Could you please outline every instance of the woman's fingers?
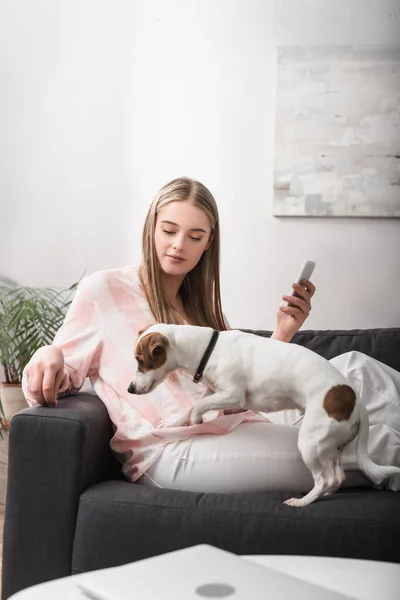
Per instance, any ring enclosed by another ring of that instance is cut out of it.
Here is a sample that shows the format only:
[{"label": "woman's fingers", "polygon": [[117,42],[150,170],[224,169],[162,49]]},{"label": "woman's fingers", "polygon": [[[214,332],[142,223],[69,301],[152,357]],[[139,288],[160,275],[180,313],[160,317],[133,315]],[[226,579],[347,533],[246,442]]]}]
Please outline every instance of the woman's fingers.
[{"label": "woman's fingers", "polygon": [[28,389],[34,400],[40,404],[45,404],[42,387],[43,379],[43,369],[38,363],[27,368],[27,374],[26,372],[28,383]]},{"label": "woman's fingers", "polygon": [[296,296],[298,296],[303,299],[303,300],[309,304],[310,302],[311,297],[310,292],[301,285],[294,283],[293,286],[292,286],[295,292]]},{"label": "woman's fingers", "polygon": [[[285,296],[281,297],[292,306],[285,307],[287,308],[291,308],[296,307],[306,314],[309,312],[310,308],[309,304],[302,298],[301,297],[293,296]],[[288,311],[283,311],[288,313],[290,312]],[[292,312],[289,314],[293,314]]]},{"label": "woman's fingers", "polygon": [[305,285],[310,297],[310,298],[315,294],[316,288],[312,282],[308,280],[302,280],[302,285]]},{"label": "woman's fingers", "polygon": [[43,379],[42,388],[44,400],[46,404],[51,405],[56,405],[56,396],[55,387],[56,371],[54,367],[49,367],[45,369]]},{"label": "woman's fingers", "polygon": [[57,405],[57,394],[64,376],[64,357],[62,351],[55,346],[44,346],[38,349],[30,363],[26,367],[26,374],[29,392],[35,401],[43,405]]},{"label": "woman's fingers", "polygon": [[286,306],[279,309],[279,310],[286,314],[292,315],[293,316],[298,318],[300,314],[302,321],[305,317],[303,316],[305,315],[304,311],[297,307],[291,306]]},{"label": "woman's fingers", "polygon": [[54,386],[54,397],[55,405],[57,405],[57,395],[60,388],[61,383],[64,378],[64,369],[60,369],[57,373]]}]

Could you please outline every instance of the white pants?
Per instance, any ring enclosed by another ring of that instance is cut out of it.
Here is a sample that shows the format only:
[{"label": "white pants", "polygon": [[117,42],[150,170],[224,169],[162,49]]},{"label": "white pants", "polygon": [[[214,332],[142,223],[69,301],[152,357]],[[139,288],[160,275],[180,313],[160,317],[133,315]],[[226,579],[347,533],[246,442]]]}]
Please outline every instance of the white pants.
[{"label": "white pants", "polygon": [[[297,440],[301,416],[299,411],[285,411],[267,415],[274,424],[257,422],[243,423],[226,435],[202,435],[168,445],[161,456],[138,481],[138,483],[164,488],[203,492],[282,491],[306,493],[313,487],[312,475],[306,467],[297,447]],[[368,409],[370,422],[369,439],[369,453],[373,461],[379,464],[400,466],[400,373],[380,362],[358,352],[348,352],[329,361],[350,380]],[[355,439],[343,450],[342,461],[346,474],[345,486],[372,486],[371,482],[359,471],[355,455]],[[389,487],[396,490],[400,489],[399,476],[392,476]]]}]

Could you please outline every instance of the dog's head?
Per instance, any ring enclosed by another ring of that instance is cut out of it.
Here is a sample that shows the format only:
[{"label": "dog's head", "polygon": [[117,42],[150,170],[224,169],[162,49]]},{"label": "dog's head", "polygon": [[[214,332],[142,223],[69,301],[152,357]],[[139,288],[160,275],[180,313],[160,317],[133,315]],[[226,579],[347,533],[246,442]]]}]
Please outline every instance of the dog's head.
[{"label": "dog's head", "polygon": [[136,370],[127,392],[134,394],[147,394],[157,387],[175,368],[171,354],[170,342],[166,334],[165,326],[153,325],[140,332],[135,345]]}]

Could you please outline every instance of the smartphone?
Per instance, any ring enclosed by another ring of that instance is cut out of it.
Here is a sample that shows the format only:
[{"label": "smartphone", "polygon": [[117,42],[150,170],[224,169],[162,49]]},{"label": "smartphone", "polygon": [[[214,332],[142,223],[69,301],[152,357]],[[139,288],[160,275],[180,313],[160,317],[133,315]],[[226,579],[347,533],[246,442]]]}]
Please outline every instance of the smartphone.
[{"label": "smartphone", "polygon": [[[298,285],[303,280],[310,280],[312,274],[315,268],[316,264],[314,261],[305,260],[302,265],[295,281]],[[298,297],[298,294],[292,289],[288,295]],[[283,306],[295,306],[285,301]]]}]

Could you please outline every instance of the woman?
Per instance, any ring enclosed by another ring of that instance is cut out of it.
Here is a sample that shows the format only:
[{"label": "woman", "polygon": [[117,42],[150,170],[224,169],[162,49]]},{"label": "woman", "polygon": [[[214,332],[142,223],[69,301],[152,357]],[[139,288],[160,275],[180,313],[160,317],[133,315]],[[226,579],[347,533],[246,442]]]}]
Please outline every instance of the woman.
[{"label": "woman", "polygon": [[[293,423],[300,415],[287,411],[268,416],[247,412],[225,415],[214,410],[207,413],[202,424],[188,427],[156,429],[158,421],[183,414],[205,390],[201,383],[196,385],[186,372],[175,373],[147,396],[134,396],[127,392],[133,369],[133,347],[138,332],[151,322],[188,323],[223,330],[229,327],[221,309],[219,274],[220,237],[218,211],[213,195],[200,183],[186,177],[169,182],[159,191],[148,212],[143,233],[143,257],[138,271],[132,266],[95,272],[81,281],[65,319],[52,344],[38,350],[24,370],[23,389],[29,405],[42,404],[57,406],[57,397],[77,393],[87,377],[107,408],[116,431],[109,445],[123,464],[123,472],[132,481],[155,486],[196,491],[289,490],[301,493],[310,490],[314,482],[297,449],[298,428],[286,423]],[[378,425],[377,434],[371,439],[372,457],[379,462],[374,450],[381,452],[385,464],[400,462],[400,427],[399,418],[400,374],[380,363],[358,353],[349,353],[331,361],[360,388],[371,415],[371,432]],[[279,306],[276,327],[272,337],[288,342],[309,315],[315,287],[306,280],[303,286],[292,284],[299,297],[281,297],[293,306]],[[345,450],[344,469],[357,469],[352,444]],[[372,389],[363,373],[368,366],[368,376],[372,381]],[[358,483],[365,484],[366,478],[360,477]],[[389,441],[386,427],[391,431]]]}]

